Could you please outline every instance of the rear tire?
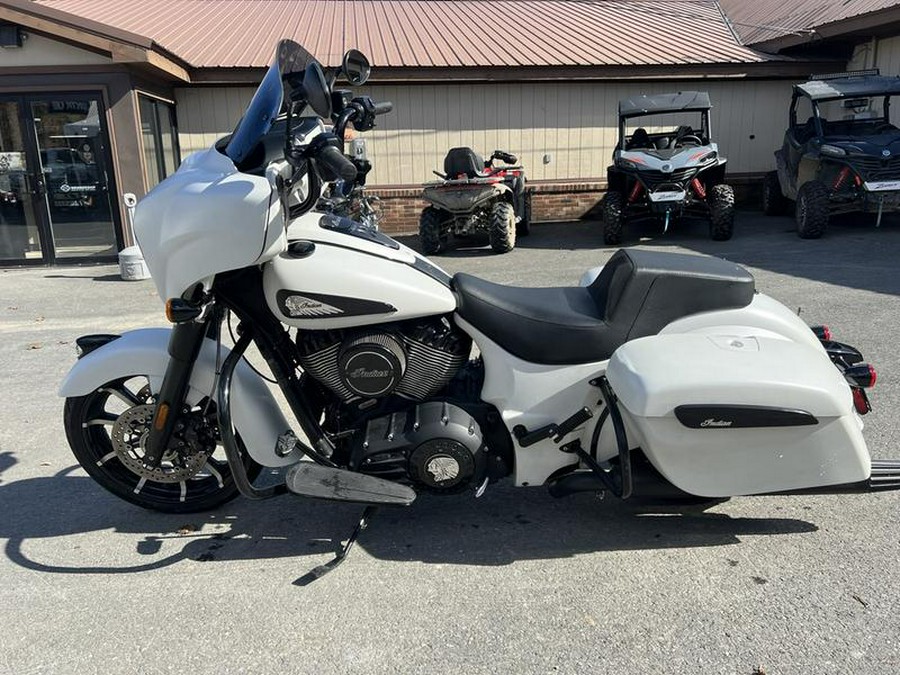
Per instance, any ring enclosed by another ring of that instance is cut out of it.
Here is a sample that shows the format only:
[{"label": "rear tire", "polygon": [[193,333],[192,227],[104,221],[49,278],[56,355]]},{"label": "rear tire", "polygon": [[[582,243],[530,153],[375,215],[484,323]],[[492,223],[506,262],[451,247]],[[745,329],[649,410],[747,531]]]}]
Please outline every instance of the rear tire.
[{"label": "rear tire", "polygon": [[624,210],[625,204],[624,196],[620,192],[612,191],[608,191],[603,198],[604,242],[607,245],[617,245],[621,243],[625,220]]},{"label": "rear tire", "polygon": [[765,215],[770,216],[774,216],[783,215],[786,211],[787,201],[782,192],[777,171],[773,171],[765,174],[762,187],[762,209]]},{"label": "rear tire", "polygon": [[449,233],[444,232],[444,224],[447,219],[445,213],[433,207],[429,206],[424,209],[421,214],[419,224],[419,231],[420,243],[422,250],[425,255],[433,255],[445,250],[448,248],[449,238]]},{"label": "rear tire", "polygon": [[505,202],[500,202],[493,206],[491,214],[489,237],[492,250],[496,253],[505,253],[510,251],[515,247],[516,230],[515,216],[513,206]]},{"label": "rear tire", "polygon": [[523,199],[523,211],[522,216],[516,227],[516,235],[519,237],[525,237],[530,234],[531,218],[532,211],[531,196],[530,192],[525,192]]},{"label": "rear tire", "polygon": [[735,203],[734,192],[731,186],[723,184],[712,186],[709,194],[708,203],[710,214],[710,238],[715,241],[725,241],[731,239],[733,234]]},{"label": "rear tire", "polygon": [[805,183],[800,189],[797,196],[795,213],[798,236],[804,239],[817,239],[823,235],[827,227],[829,216],[828,188],[820,181],[815,180]]}]

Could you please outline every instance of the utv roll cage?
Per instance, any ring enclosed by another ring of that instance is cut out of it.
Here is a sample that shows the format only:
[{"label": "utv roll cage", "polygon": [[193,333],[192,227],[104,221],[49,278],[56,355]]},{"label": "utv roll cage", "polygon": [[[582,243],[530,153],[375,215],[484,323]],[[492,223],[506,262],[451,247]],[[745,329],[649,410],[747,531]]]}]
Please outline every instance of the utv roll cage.
[{"label": "utv roll cage", "polygon": [[[882,115],[877,118],[889,123],[890,97],[900,94],[900,76],[881,76],[878,68],[872,69],[820,75],[811,75],[809,81],[794,86],[789,115],[789,125],[792,130],[813,122],[815,135],[820,138],[826,135],[820,110],[817,104],[846,99],[883,97]],[[800,98],[809,99],[812,110],[812,118],[803,124],[799,124],[797,118],[797,108]]]},{"label": "utv roll cage", "polygon": [[625,149],[626,137],[626,124],[627,120],[638,117],[669,113],[690,112],[695,111],[701,113],[701,135],[708,143],[711,138],[711,131],[709,111],[712,107],[709,96],[707,92],[686,91],[673,94],[662,94],[650,96],[643,95],[621,100],[618,105],[619,127],[619,136],[616,148],[620,150]]}]

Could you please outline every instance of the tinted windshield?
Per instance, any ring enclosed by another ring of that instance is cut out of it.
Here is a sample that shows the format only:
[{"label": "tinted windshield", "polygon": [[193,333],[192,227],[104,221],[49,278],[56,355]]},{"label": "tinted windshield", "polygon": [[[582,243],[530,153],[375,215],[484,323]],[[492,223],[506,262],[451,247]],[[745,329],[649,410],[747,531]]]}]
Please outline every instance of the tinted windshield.
[{"label": "tinted windshield", "polygon": [[285,96],[284,78],[292,74],[297,74],[300,79],[307,64],[315,59],[296,42],[289,40],[282,40],[278,45],[274,59],[235,130],[225,150],[225,154],[237,164],[244,160],[260,139],[268,132],[282,108]]}]

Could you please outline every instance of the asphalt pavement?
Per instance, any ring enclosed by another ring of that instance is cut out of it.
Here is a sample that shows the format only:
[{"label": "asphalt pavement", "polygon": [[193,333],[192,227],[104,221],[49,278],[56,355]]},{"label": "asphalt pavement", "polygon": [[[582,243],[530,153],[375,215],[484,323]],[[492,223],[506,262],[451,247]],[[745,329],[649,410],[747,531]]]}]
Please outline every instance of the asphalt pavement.
[{"label": "asphalt pavement", "polygon": [[[0,270],[0,672],[5,673],[381,673],[826,673],[895,674],[900,672],[900,494],[736,498],[708,509],[646,509],[586,494],[555,501],[541,488],[490,487],[484,496],[421,497],[411,508],[378,514],[347,561],[333,573],[305,587],[292,582],[329,558],[360,515],[360,508],[285,497],[260,503],[239,499],[207,515],[173,516],[150,513],[107,494],[76,465],[66,443],[57,386],[74,360],[75,336],[165,324],[161,304],[150,282],[120,282],[115,266]],[[889,219],[877,230],[871,217],[842,220],[820,241],[800,241],[789,219],[741,213],[732,242],[710,242],[702,225],[677,226],[664,237],[653,226],[630,231],[632,245],[720,255],[750,268],[760,289],[798,311],[809,323],[828,323],[839,340],[857,345],[880,372],[865,432],[873,457],[899,457],[900,342],[900,220]],[[596,223],[540,225],[511,253],[499,257],[480,247],[435,257],[447,271],[467,271],[504,283],[530,286],[575,284],[584,270],[609,258]]]}]

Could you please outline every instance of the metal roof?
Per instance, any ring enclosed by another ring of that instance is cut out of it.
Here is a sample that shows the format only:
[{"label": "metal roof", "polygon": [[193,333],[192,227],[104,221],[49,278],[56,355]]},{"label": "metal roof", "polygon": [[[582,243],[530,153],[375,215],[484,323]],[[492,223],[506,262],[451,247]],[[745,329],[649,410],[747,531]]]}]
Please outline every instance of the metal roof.
[{"label": "metal roof", "polygon": [[671,112],[694,111],[706,110],[712,108],[708,92],[698,92],[690,91],[667,94],[660,94],[651,96],[643,95],[633,97],[620,101],[618,105],[619,115],[625,117],[632,117]]},{"label": "metal roof", "polygon": [[375,67],[629,66],[758,63],[774,59],[739,44],[714,0],[155,0],[142,2],[115,0],[36,0],[36,5],[56,9],[144,35],[196,68],[266,67],[280,38],[295,39],[326,65],[337,65],[344,49],[355,47],[366,53]]},{"label": "metal roof", "polygon": [[895,95],[900,94],[900,77],[876,76],[863,76],[844,79],[812,80],[795,86],[796,91],[814,100],[819,101],[833,100],[842,98],[865,97],[884,95]]},{"label": "metal roof", "polygon": [[816,37],[816,29],[834,23],[899,6],[900,0],[720,0],[721,6],[744,45],[753,45],[791,36],[807,36],[810,40]]}]

